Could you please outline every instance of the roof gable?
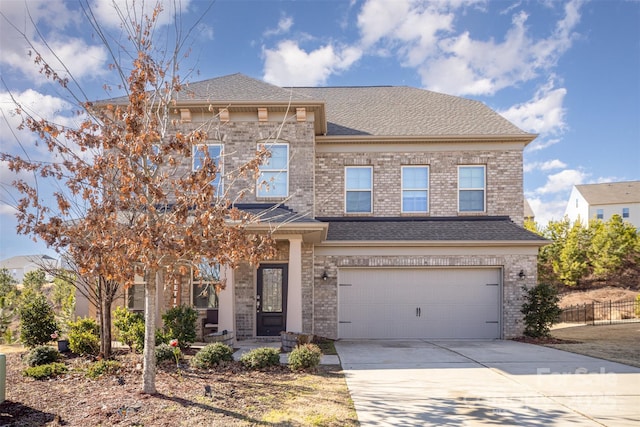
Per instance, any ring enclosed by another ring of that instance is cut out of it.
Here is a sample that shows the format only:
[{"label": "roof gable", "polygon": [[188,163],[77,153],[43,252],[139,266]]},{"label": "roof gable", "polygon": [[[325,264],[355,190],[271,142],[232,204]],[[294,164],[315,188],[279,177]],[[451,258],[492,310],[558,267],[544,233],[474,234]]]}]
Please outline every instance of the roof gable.
[{"label": "roof gable", "polygon": [[627,203],[640,203],[640,181],[630,181],[626,182],[608,183],[594,184],[576,185],[575,187],[590,205],[622,204]]}]

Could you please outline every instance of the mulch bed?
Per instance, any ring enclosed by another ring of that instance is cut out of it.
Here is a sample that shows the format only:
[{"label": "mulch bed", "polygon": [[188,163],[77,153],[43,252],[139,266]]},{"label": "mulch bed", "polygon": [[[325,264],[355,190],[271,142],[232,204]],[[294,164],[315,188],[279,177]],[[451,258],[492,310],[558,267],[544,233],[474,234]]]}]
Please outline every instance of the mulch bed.
[{"label": "mulch bed", "polygon": [[579,344],[582,342],[578,341],[561,339],[553,337],[541,337],[537,338],[522,336],[524,337],[519,337],[511,339],[515,341],[538,345],[559,344]]}]

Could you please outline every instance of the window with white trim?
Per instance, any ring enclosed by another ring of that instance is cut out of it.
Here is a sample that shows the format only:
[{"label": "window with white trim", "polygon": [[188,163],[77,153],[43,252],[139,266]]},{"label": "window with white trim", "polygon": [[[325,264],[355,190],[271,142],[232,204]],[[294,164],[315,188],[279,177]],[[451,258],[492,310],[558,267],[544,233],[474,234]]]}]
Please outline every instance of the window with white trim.
[{"label": "window with white trim", "polygon": [[345,211],[348,213],[372,213],[372,190],[373,184],[372,177],[373,167],[359,167],[345,167]]},{"label": "window with white trim", "polygon": [[272,197],[283,198],[288,196],[288,180],[289,158],[289,145],[285,143],[272,143],[268,144],[260,144],[259,149],[264,145],[270,153],[270,157],[267,158],[260,167],[260,173],[257,186],[257,197]]},{"label": "window with white trim", "polygon": [[622,218],[629,218],[629,212],[630,212],[628,207],[624,207],[626,208],[622,208]]},{"label": "window with white trim", "polygon": [[215,288],[220,284],[220,265],[218,264],[210,265],[205,262],[198,266],[198,271],[192,270],[192,300],[194,308],[203,309],[211,309],[218,308],[218,296]]},{"label": "window with white trim", "polygon": [[403,166],[401,171],[402,175],[402,213],[428,213],[428,207],[429,166]]},{"label": "window with white trim", "polygon": [[207,158],[214,162],[217,169],[216,177],[210,182],[216,189],[216,194],[220,196],[223,194],[223,182],[222,177],[224,173],[223,169],[224,167],[223,162],[221,162],[223,150],[223,144],[200,144],[192,146],[192,171],[197,171],[202,168]]},{"label": "window with white trim", "polygon": [[459,212],[485,212],[485,195],[486,191],[485,176],[485,166],[477,166],[458,166],[458,183],[459,201],[458,205]]}]

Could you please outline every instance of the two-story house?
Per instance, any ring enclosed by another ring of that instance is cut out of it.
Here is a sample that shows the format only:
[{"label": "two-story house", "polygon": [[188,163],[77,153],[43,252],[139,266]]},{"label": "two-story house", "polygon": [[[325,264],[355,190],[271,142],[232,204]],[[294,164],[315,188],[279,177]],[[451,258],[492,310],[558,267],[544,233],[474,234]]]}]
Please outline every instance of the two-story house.
[{"label": "two-story house", "polygon": [[591,219],[609,220],[612,216],[618,214],[623,220],[632,223],[636,228],[640,228],[640,181],[620,182],[576,185],[573,188],[564,214],[573,222],[579,220],[586,226]]},{"label": "two-story house", "polygon": [[[234,331],[237,338],[278,335],[282,331],[306,332],[332,338],[506,338],[520,335],[523,329],[521,309],[524,285],[535,286],[537,251],[546,241],[522,228],[524,215],[523,180],[523,148],[536,137],[521,130],[480,102],[409,87],[365,87],[281,88],[238,74],[192,83],[176,102],[175,117],[184,127],[197,126],[206,112],[215,114],[218,124],[207,143],[210,154],[219,155],[225,169],[255,153],[257,145],[267,141],[272,158],[262,167],[262,178],[272,183],[267,187],[256,184],[256,192],[237,206],[263,218],[254,230],[275,229],[277,256],[256,266],[244,265],[232,270],[222,264],[218,275],[226,279],[226,288],[217,294],[200,292],[210,284],[198,277],[188,277],[178,286],[160,293],[160,307],[186,301],[210,316],[220,329]],[[141,298],[141,287],[130,288],[129,306],[135,309]]]}]

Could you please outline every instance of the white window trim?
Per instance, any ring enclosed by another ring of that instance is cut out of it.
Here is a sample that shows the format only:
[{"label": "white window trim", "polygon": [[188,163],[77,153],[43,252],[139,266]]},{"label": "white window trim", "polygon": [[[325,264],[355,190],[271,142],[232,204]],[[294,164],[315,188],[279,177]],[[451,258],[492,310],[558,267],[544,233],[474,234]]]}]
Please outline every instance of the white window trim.
[{"label": "white window trim", "polygon": [[[429,199],[430,195],[429,187],[430,175],[430,169],[428,165],[406,165],[401,167],[401,213],[429,213],[430,201]],[[425,191],[427,196],[427,202],[426,211],[405,211],[403,202],[404,200],[404,191]],[[422,188],[418,188],[404,189],[404,171],[410,168],[421,168],[427,170],[427,178],[426,187]]]},{"label": "white window trim", "polygon": [[[458,191],[457,195],[458,213],[463,214],[486,213],[487,209],[487,182],[486,165],[476,165],[470,164],[468,165],[458,165]],[[466,168],[479,168],[479,167],[483,168],[483,172],[484,176],[483,179],[484,187],[478,188],[473,187],[461,189],[460,184],[460,170]],[[481,189],[483,192],[483,210],[463,211],[460,210],[460,195],[461,191],[476,191]]]},{"label": "white window trim", "polygon": [[[373,197],[373,189],[374,185],[373,178],[373,166],[345,166],[344,171],[344,212],[347,214],[351,214],[355,215],[360,214],[369,214],[373,213],[373,206],[374,202]],[[368,190],[354,189],[356,190],[347,190],[347,169],[367,169],[369,170],[371,186]],[[370,211],[366,212],[351,212],[347,211],[347,192],[369,192],[371,195]]]},{"label": "white window trim", "polygon": [[207,152],[209,151],[209,147],[220,147],[220,153],[218,163],[219,167],[218,174],[220,184],[216,190],[217,196],[222,196],[224,193],[224,160],[223,162],[224,145],[221,143],[207,143],[203,144],[197,144],[192,146],[192,161],[191,168],[192,172],[196,172],[195,165],[196,156],[196,152],[198,148],[203,146],[207,147]]},{"label": "white window trim", "polygon": [[[256,197],[260,199],[283,199],[289,197],[289,182],[290,176],[289,172],[290,168],[290,150],[289,143],[285,142],[266,142],[256,144],[259,151],[264,146],[268,151],[270,147],[281,146],[286,147],[286,153],[287,163],[285,169],[263,169],[261,165],[259,173],[266,172],[286,173],[285,188],[285,195],[269,195],[264,184],[263,186],[262,181],[259,177],[256,183]],[[264,192],[267,194],[262,194]]]}]

